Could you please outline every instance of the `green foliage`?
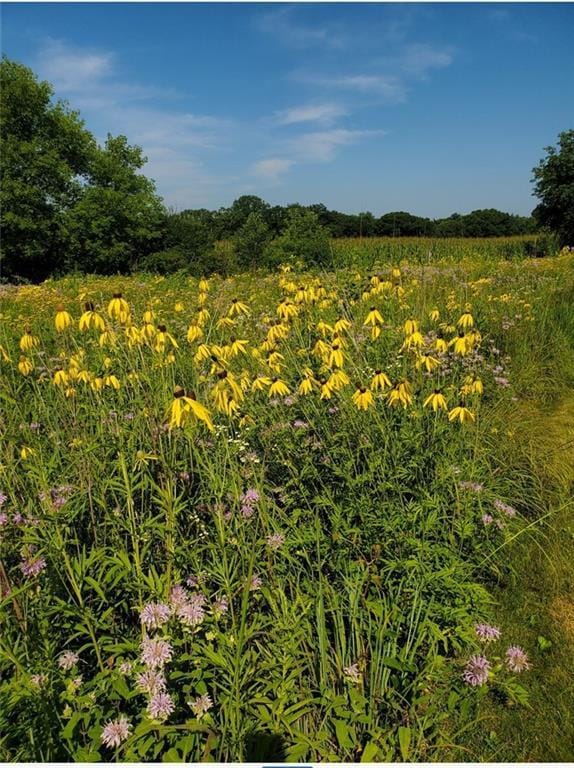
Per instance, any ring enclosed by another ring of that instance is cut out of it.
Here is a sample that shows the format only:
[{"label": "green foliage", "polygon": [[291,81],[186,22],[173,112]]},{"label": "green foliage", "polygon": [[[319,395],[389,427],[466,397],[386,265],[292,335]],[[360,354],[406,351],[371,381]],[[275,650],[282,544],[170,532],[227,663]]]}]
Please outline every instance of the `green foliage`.
[{"label": "green foliage", "polygon": [[294,264],[298,263],[308,266],[328,266],[332,260],[329,235],[326,229],[319,224],[317,214],[298,206],[294,206],[289,210],[285,228],[280,236],[272,241],[266,250],[266,257],[270,264],[285,262]]},{"label": "green foliage", "polygon": [[251,212],[247,218],[244,224],[239,231],[234,242],[238,265],[241,268],[253,268],[263,265],[265,251],[271,239],[271,233],[261,213],[255,212]]},{"label": "green foliage", "polygon": [[39,82],[27,67],[3,57],[0,66],[0,132],[1,144],[0,161],[1,183],[0,192],[2,236],[0,244],[1,270],[4,276],[17,275],[29,278],[41,278],[53,271],[64,268],[68,245],[68,213],[81,196],[95,148],[95,141],[85,128],[78,115],[61,102],[52,103],[53,90],[47,82]]},{"label": "green foliage", "polygon": [[127,140],[124,136],[113,137],[108,135],[104,148],[95,148],[90,163],[87,184],[69,214],[67,221],[70,237],[68,267],[103,274],[112,274],[116,272],[129,272],[136,261],[152,251],[160,242],[165,214],[160,200],[156,197],[153,183],[137,171],[142,168],[146,161],[139,147],[128,145]]},{"label": "green foliage", "polygon": [[180,253],[187,263],[187,267],[190,272],[197,275],[206,274],[212,271],[209,267],[209,258],[214,242],[214,236],[204,215],[199,212],[186,211],[169,215],[166,222],[165,249],[174,249]]},{"label": "green foliage", "polygon": [[559,134],[558,143],[558,148],[551,146],[545,148],[547,155],[533,171],[534,193],[541,201],[535,209],[533,214],[539,224],[558,234],[562,246],[574,246],[574,129],[570,129]]},{"label": "green foliage", "polygon": [[103,273],[128,272],[135,262],[161,245],[164,210],[151,182],[138,172],[146,161],[139,148],[129,146],[125,137],[108,137],[104,147],[99,147],[78,116],[62,102],[52,102],[53,92],[49,83],[39,81],[27,67],[3,58],[0,67],[2,97],[0,119],[2,150],[0,154],[2,226],[1,251],[3,276],[38,280],[68,270],[77,270]]}]

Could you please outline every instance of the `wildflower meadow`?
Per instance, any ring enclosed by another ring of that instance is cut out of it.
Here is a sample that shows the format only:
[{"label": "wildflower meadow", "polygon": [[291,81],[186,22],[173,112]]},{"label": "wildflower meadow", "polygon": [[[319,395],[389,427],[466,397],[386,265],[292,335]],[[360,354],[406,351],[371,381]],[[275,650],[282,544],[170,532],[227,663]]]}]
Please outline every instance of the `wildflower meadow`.
[{"label": "wildflower meadow", "polygon": [[519,627],[501,618],[497,591],[516,576],[515,544],[538,537],[566,496],[546,456],[529,440],[528,417],[547,418],[574,382],[574,254],[567,249],[546,258],[506,258],[503,252],[484,252],[476,241],[447,256],[371,251],[359,240],[338,243],[336,268],[326,272],[291,263],[274,270],[198,279],[187,275],[69,276],[35,285],[0,286],[0,435],[0,758],[24,761],[402,761],[480,758],[473,734],[492,707],[526,709],[543,650],[525,641]]}]

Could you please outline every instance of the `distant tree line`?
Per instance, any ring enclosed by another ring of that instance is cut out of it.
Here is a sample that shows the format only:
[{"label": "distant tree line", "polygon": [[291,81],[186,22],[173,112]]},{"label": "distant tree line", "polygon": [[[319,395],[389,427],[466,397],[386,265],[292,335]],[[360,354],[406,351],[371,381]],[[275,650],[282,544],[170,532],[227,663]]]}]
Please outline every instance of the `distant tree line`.
[{"label": "distant tree line", "polygon": [[[552,151],[548,161],[535,169],[538,196],[544,200],[535,211],[537,218],[516,216],[490,208],[433,220],[402,212],[387,213],[378,217],[369,212],[350,214],[329,210],[324,204],[273,206],[253,194],[241,196],[229,207],[213,211],[204,208],[177,212],[166,209],[151,180],[140,172],[147,161],[139,147],[129,145],[125,136],[109,136],[101,147],[76,113],[65,102],[55,101],[51,84],[39,81],[30,69],[5,57],[0,62],[0,204],[1,208],[0,277],[4,280],[38,280],[72,271],[108,274],[146,270],[165,273],[182,269],[197,274],[275,265],[289,260],[327,267],[332,260],[331,238],[388,236],[465,237],[495,237],[534,233],[541,223],[557,231],[571,201],[572,154],[572,132],[561,135],[561,152]],[[566,189],[555,195],[556,187],[566,179]],[[559,202],[566,211],[563,216],[555,211]]]},{"label": "distant tree line", "polygon": [[386,213],[378,217],[369,211],[356,214],[343,213],[328,209],[323,203],[304,206],[297,204],[285,206],[272,206],[257,196],[245,195],[237,199],[230,207],[212,211],[205,209],[183,211],[180,215],[194,216],[203,222],[218,240],[233,239],[245,224],[250,213],[257,214],[265,224],[272,236],[279,236],[284,228],[290,212],[295,209],[306,210],[316,214],[318,223],[326,229],[331,237],[399,237],[403,236],[446,237],[494,237],[533,234],[538,230],[535,218],[515,215],[492,209],[477,210],[467,214],[454,213],[447,218],[437,219],[425,218],[401,211]]}]

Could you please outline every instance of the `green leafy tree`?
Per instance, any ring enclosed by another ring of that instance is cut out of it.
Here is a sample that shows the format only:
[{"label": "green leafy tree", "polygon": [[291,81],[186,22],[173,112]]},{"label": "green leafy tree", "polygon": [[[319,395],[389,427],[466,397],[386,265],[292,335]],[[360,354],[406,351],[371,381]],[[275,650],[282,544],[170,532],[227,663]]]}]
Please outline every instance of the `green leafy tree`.
[{"label": "green leafy tree", "polygon": [[234,243],[238,265],[241,267],[254,267],[262,265],[266,248],[271,239],[271,233],[261,213],[257,212],[251,212],[245,223],[239,231]]},{"label": "green leafy tree", "polygon": [[0,166],[1,177],[0,196],[2,237],[0,252],[2,277],[20,276],[30,279],[42,279],[52,272],[64,267],[69,250],[67,213],[81,196],[96,144],[76,112],[72,111],[62,101],[52,102],[53,91],[48,82],[40,82],[29,68],[4,57],[0,64],[0,137],[1,141]]},{"label": "green leafy tree", "polygon": [[243,195],[236,199],[233,203],[230,208],[220,210],[218,216],[220,231],[220,237],[225,238],[230,238],[236,235],[245,224],[250,214],[254,213],[258,213],[265,219],[270,208],[269,204],[260,198],[254,195]]},{"label": "green leafy tree", "polygon": [[574,129],[570,129],[559,134],[558,149],[552,146],[544,148],[547,154],[533,170],[534,195],[540,199],[540,204],[534,209],[533,214],[539,224],[558,234],[562,246],[566,245],[574,246]]},{"label": "green leafy tree", "polygon": [[281,236],[273,240],[267,248],[266,256],[269,262],[276,264],[282,261],[291,262],[301,261],[307,266],[328,266],[332,260],[332,256],[328,230],[319,224],[317,213],[298,206],[294,206],[289,209],[285,229]]},{"label": "green leafy tree", "polygon": [[69,215],[69,226],[73,247],[70,266],[77,266],[84,271],[90,271],[106,274],[129,271],[139,259],[143,258],[161,243],[165,220],[165,212],[160,199],[156,194],[153,182],[138,172],[147,161],[139,147],[129,145],[125,136],[108,136],[103,148],[97,147],[92,153],[87,183]]}]

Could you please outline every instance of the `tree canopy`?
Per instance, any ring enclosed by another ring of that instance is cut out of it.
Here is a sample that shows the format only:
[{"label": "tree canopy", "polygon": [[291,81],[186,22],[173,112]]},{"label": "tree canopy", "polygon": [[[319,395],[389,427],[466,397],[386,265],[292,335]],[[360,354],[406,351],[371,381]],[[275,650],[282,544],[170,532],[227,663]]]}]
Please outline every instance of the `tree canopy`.
[{"label": "tree canopy", "polygon": [[0,190],[2,236],[0,255],[2,277],[17,276],[36,280],[71,268],[107,273],[128,270],[137,258],[154,247],[162,235],[165,211],[151,181],[138,172],[146,162],[140,148],[128,145],[126,137],[109,135],[104,147],[99,146],[78,115],[65,102],[53,100],[54,92],[49,83],[39,81],[30,69],[4,57],[0,64],[1,105],[0,110],[0,169],[2,178]]},{"label": "tree canopy", "polygon": [[570,129],[559,134],[558,148],[551,146],[544,148],[547,154],[533,170],[535,187],[533,192],[541,201],[532,213],[539,224],[558,234],[562,245],[574,246],[574,129]]}]

